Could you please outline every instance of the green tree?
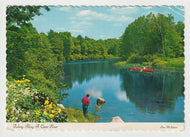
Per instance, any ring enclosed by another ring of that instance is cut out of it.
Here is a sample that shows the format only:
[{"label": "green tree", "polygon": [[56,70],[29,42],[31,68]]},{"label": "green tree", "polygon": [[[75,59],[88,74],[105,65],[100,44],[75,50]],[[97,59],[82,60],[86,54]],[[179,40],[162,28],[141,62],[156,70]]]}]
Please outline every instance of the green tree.
[{"label": "green tree", "polygon": [[71,53],[72,53],[74,49],[74,45],[71,34],[70,32],[61,32],[59,33],[61,40],[62,40],[64,44],[64,48],[63,53],[66,60],[66,61],[70,61],[71,59]]},{"label": "green tree", "polygon": [[50,8],[46,6],[42,7],[43,6],[8,6],[6,12],[7,17],[6,15],[6,17],[7,25],[14,24],[19,26],[24,25],[28,23],[29,23],[30,20],[33,20],[33,17],[37,15],[38,16],[43,14],[40,11],[41,8],[43,8],[48,11],[50,10]]},{"label": "green tree", "polygon": [[81,54],[83,55],[87,55],[88,51],[88,48],[86,42],[82,42],[81,45]]},{"label": "green tree", "polygon": [[154,14],[150,13],[150,14],[146,16],[142,16],[138,18],[133,22],[129,24],[121,38],[120,55],[125,59],[126,59],[132,55],[133,53],[142,56],[147,55],[149,54],[153,56],[155,54],[162,54],[162,56],[169,57],[178,57],[182,56],[183,52],[183,47],[182,38],[181,34],[184,32],[179,31],[183,29],[176,29],[179,28],[183,28],[181,24],[180,24],[176,27],[173,16],[169,14],[168,16],[162,15],[164,14],[158,14],[156,17]]},{"label": "green tree", "polygon": [[26,69],[25,66],[25,61],[24,63],[25,58],[24,54],[27,50],[33,46],[36,47],[38,46],[36,42],[38,39],[37,35],[38,35],[36,30],[37,29],[33,28],[32,24],[26,24],[28,25],[24,25],[20,28],[17,28],[15,32],[15,30],[7,30],[7,68],[7,75],[10,75],[14,77],[17,77],[24,74]]},{"label": "green tree", "polygon": [[57,60],[63,62],[64,60],[63,52],[64,48],[64,44],[60,36],[59,37],[59,33],[55,32],[52,30],[51,29],[48,33],[48,38],[51,45],[51,49],[52,49],[54,55],[56,56]]}]

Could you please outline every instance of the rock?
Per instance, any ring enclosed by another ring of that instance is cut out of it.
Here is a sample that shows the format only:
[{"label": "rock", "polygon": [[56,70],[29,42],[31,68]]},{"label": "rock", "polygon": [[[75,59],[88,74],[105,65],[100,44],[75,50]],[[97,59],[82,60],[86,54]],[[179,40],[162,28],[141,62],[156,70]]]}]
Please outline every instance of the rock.
[{"label": "rock", "polygon": [[124,123],[124,121],[118,116],[114,117],[112,117],[112,122],[115,123]]},{"label": "rock", "polygon": [[101,119],[99,115],[95,115],[96,120],[97,120]]},{"label": "rock", "polygon": [[105,99],[99,97],[98,99],[97,97],[97,105],[100,106],[101,106],[106,102]]},{"label": "rock", "polygon": [[73,120],[73,122],[77,123],[79,121],[77,120]]},{"label": "rock", "polygon": [[64,109],[66,108],[62,105],[64,104],[57,104],[58,107],[62,109]]}]

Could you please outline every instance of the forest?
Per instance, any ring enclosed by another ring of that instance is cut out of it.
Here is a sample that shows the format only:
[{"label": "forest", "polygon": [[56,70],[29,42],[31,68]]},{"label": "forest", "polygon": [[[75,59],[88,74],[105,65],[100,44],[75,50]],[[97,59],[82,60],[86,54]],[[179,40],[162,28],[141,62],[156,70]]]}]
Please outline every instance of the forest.
[{"label": "forest", "polygon": [[39,16],[43,14],[39,10],[43,8],[48,11],[51,9],[49,7],[31,6],[12,6],[7,8],[6,26],[7,48],[7,81],[13,81],[17,79],[22,79],[26,74],[26,78],[31,80],[33,86],[37,89],[39,93],[49,97],[55,102],[59,102],[59,97],[60,89],[66,89],[68,85],[63,84],[64,78],[63,67],[63,63],[68,62],[82,60],[104,59],[113,58],[118,58],[128,63],[135,63],[144,64],[157,67],[166,65],[167,66],[176,66],[183,67],[184,53],[184,22],[174,22],[174,17],[170,14],[167,16],[160,14],[155,15],[152,13],[146,16],[142,16],[136,19],[126,27],[126,29],[120,38],[112,38],[104,40],[101,39],[97,40],[79,35],[76,37],[72,36],[70,32],[57,32],[53,30],[49,30],[47,34],[38,32],[33,26],[30,21],[33,20],[34,16]]}]

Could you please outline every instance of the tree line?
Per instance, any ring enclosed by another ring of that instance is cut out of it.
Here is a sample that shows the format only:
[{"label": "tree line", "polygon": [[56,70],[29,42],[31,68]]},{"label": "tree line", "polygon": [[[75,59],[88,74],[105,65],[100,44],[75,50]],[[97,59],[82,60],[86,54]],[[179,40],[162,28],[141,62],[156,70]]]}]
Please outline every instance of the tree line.
[{"label": "tree line", "polygon": [[56,32],[52,30],[51,29],[48,33],[47,38],[48,36],[49,41],[53,48],[52,47],[53,52],[57,54],[57,56],[61,55],[58,59],[66,62],[78,60],[89,59],[98,59],[113,58],[115,55],[115,57],[119,55],[119,40],[117,39],[97,40],[95,40],[86,36],[84,38],[80,35],[76,36],[78,37],[73,37],[70,32]]},{"label": "tree line", "polygon": [[120,55],[123,59],[128,59],[128,62],[132,62],[133,64],[136,60],[139,64],[145,61],[150,62],[155,58],[161,57],[166,58],[175,58],[184,57],[184,41],[183,43],[184,37],[184,23],[180,21],[176,23],[174,21],[174,17],[170,14],[167,16],[164,15],[159,13],[155,16],[152,12],[150,14],[146,16],[142,16],[138,18],[126,27],[126,29],[123,35],[121,36]]}]

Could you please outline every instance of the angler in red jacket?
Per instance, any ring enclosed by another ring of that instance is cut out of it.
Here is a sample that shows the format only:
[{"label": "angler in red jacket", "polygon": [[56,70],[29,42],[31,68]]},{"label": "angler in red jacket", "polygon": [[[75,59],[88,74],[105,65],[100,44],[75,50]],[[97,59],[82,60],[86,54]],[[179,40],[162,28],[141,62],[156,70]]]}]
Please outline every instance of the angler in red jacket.
[{"label": "angler in red jacket", "polygon": [[82,105],[83,113],[86,119],[87,119],[88,111],[88,107],[90,104],[89,97],[90,99],[90,94],[89,93],[85,95],[87,96],[85,97],[83,97],[82,100]]}]

